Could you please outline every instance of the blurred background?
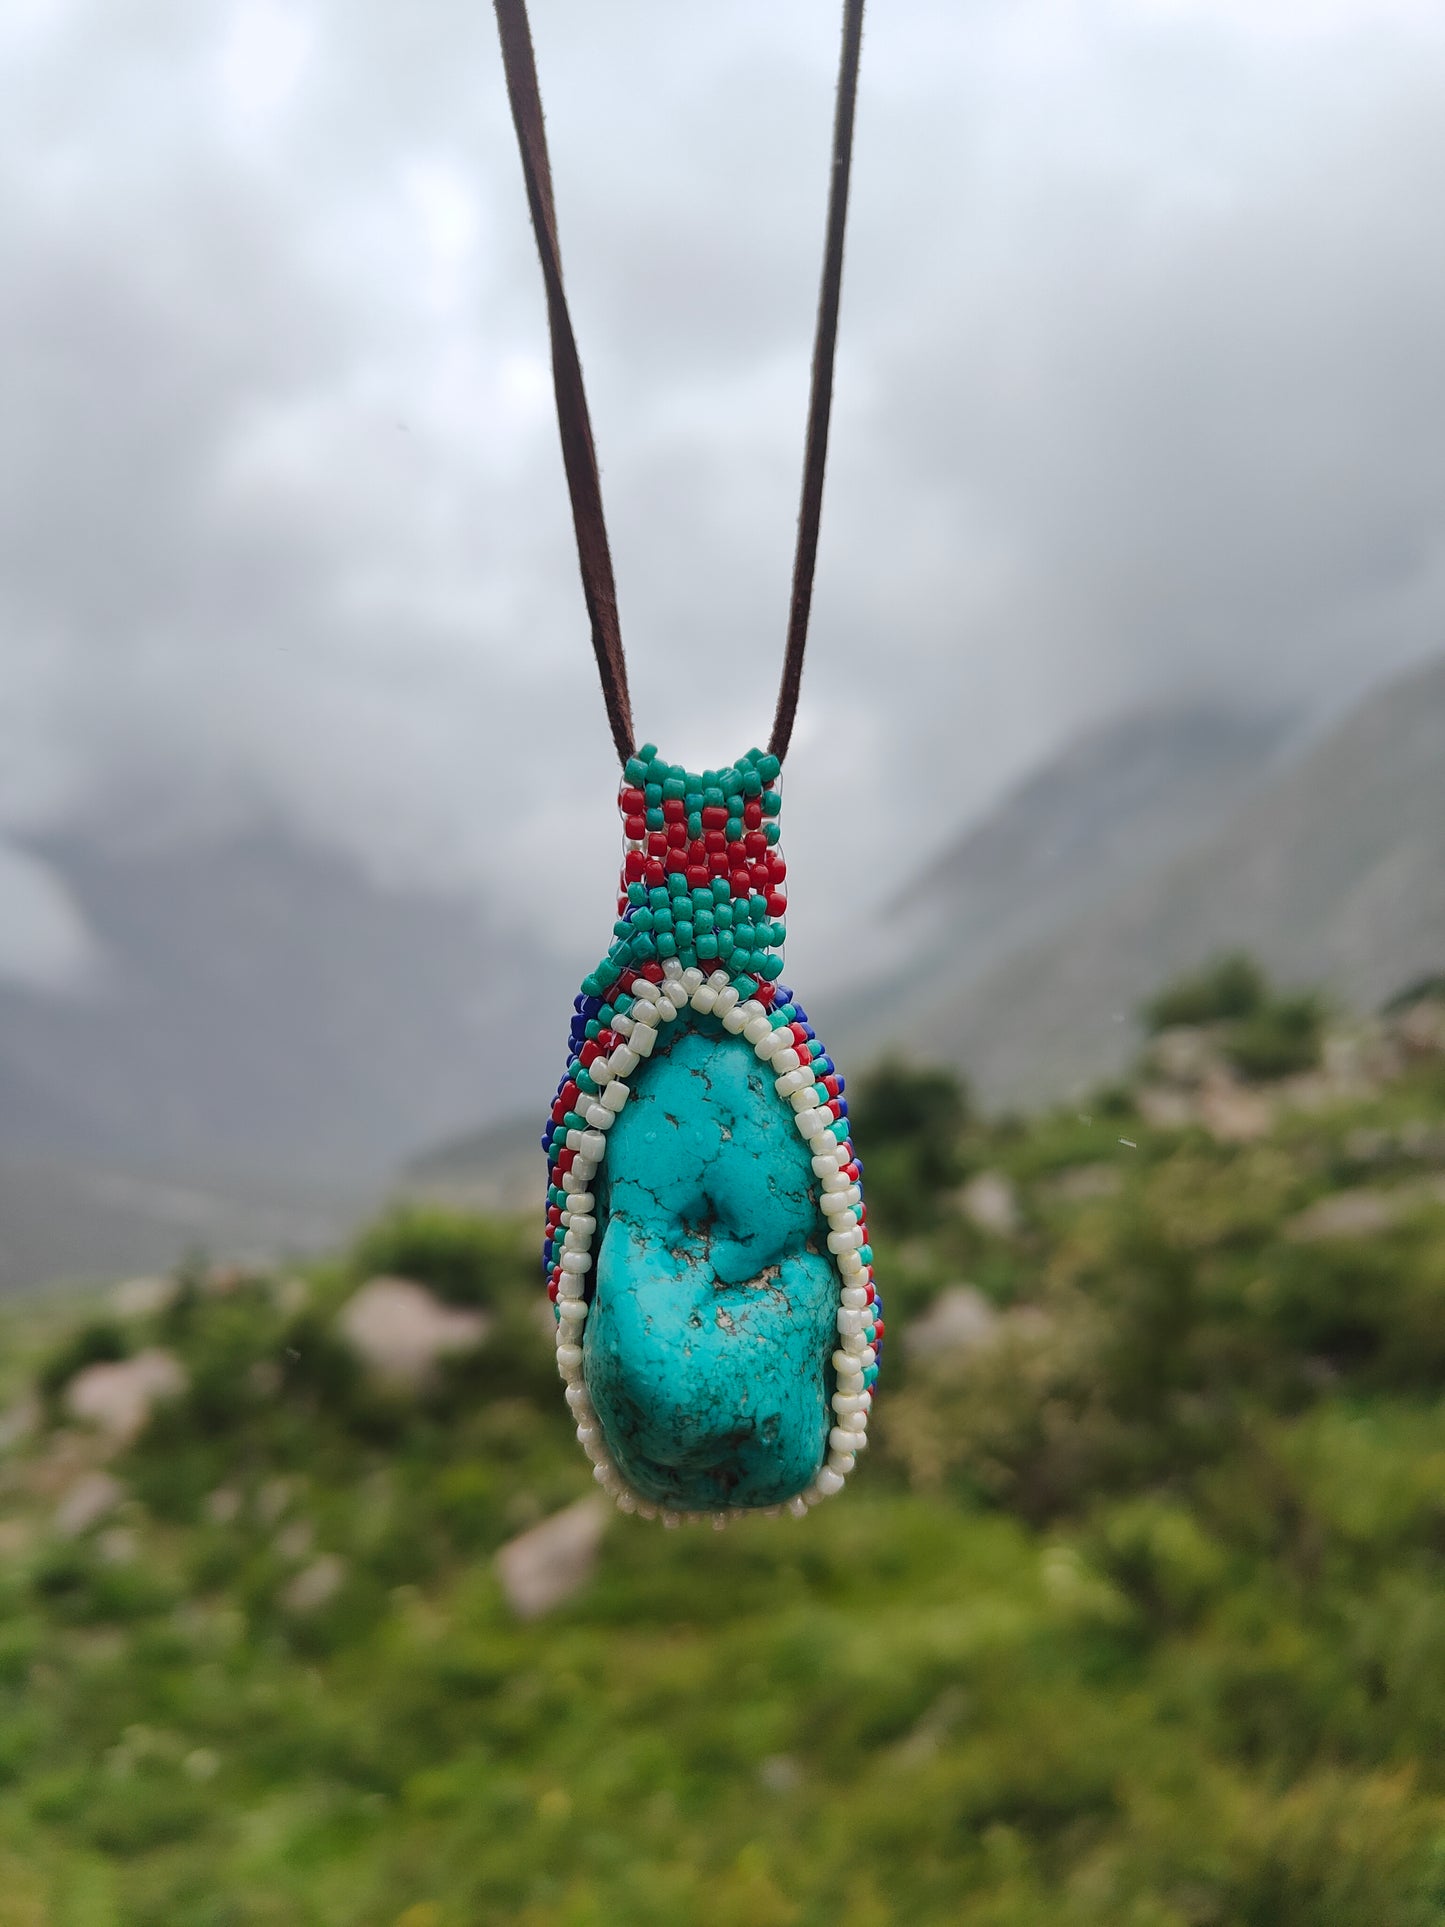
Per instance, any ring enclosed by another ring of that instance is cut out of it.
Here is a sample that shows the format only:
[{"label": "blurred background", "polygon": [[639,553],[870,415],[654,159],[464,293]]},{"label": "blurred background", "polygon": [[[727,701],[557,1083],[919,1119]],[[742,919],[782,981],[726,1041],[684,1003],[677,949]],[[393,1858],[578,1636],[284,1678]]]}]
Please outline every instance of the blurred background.
[{"label": "blurred background", "polygon": [[[549,1364],[529,1229],[571,997],[613,918],[616,773],[589,650],[554,422],[542,295],[488,7],[323,0],[9,0],[0,22],[0,1281],[5,1294],[0,1530],[0,1923],[347,1923],[919,1922],[1408,1927],[1445,1918],[1445,1429],[1435,1405],[1445,1354],[1445,253],[1445,15],[1422,0],[1027,0],[875,5],[866,35],[833,435],[808,672],[785,786],[790,978],[854,1079],[894,1338],[874,1461],[830,1516],[681,1539],[598,1514]],[[768,731],[785,621],[837,48],[834,0],[709,8],[534,0],[570,297],[590,388],[639,730],[693,768],[731,758]]]}]

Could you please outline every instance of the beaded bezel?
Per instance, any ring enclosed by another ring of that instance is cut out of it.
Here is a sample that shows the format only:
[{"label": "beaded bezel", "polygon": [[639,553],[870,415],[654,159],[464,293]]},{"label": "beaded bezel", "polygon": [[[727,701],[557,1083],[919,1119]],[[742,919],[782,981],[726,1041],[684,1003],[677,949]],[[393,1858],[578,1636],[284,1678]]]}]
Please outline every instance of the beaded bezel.
[{"label": "beaded bezel", "polygon": [[[657,845],[637,805],[650,781],[669,804],[706,798],[709,814],[751,802],[747,825],[755,834],[779,815],[778,762],[755,750],[729,770],[700,777],[666,764],[649,745],[626,766],[619,802],[626,832],[616,942],[576,999],[569,1063],[542,1138],[549,1161],[548,1214],[542,1262],[556,1314],[556,1358],[580,1439],[599,1482],[621,1509],[673,1525],[705,1517],[717,1525],[752,1511],[805,1513],[811,1505],[840,1491],[865,1444],[884,1330],[868,1237],[861,1167],[852,1145],[845,1088],[801,1009],[778,983],[784,926],[767,920],[785,905],[784,866],[774,828],[759,847],[736,837],[711,850],[701,834]],[[809,1484],[782,1506],[691,1512],[669,1509],[633,1491],[612,1458],[585,1382],[585,1335],[597,1215],[592,1187],[604,1166],[608,1134],[655,1046],[659,1030],[685,1013],[712,1014],[763,1062],[781,1066],[773,1088],[812,1153],[818,1214],[838,1282],[831,1424],[825,1457]],[[634,921],[638,892],[627,889],[659,862],[662,876],[709,877],[686,885],[688,903],[712,892],[711,876],[727,875],[728,901],[763,902],[749,968],[735,975],[725,965],[707,970],[692,941],[659,958],[651,925]],[[686,807],[657,818],[668,823],[702,815]]]}]

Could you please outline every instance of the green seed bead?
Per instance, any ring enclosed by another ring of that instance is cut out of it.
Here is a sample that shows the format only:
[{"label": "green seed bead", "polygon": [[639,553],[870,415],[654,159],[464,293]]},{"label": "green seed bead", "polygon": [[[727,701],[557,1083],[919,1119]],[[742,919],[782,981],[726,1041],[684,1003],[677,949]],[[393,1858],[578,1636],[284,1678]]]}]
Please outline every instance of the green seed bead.
[{"label": "green seed bead", "polygon": [[662,809],[660,805],[646,809],[644,817],[645,828],[650,832],[661,832],[665,827],[665,817]]},{"label": "green seed bead", "polygon": [[645,763],[650,763],[656,760],[658,756],[658,749],[656,744],[650,742],[642,745],[637,752],[638,759]]},{"label": "green seed bead", "polygon": [[712,878],[711,889],[715,902],[724,904],[730,900],[730,887],[726,878],[720,877]]},{"label": "green seed bead", "polygon": [[715,915],[710,906],[696,908],[693,920],[698,931],[705,931],[713,929],[715,925]]},{"label": "green seed bead", "polygon": [[577,1074],[576,1080],[579,1090],[588,1095],[596,1095],[599,1088],[587,1070],[583,1067]]},{"label": "green seed bead", "polygon": [[673,935],[678,946],[682,948],[690,948],[694,940],[694,924],[690,920],[680,919],[673,925]]},{"label": "green seed bead", "polygon": [[635,756],[628,759],[624,766],[624,775],[628,784],[635,786],[640,784],[645,780],[646,772],[646,764],[640,757]]},{"label": "green seed bead", "polygon": [[767,843],[771,846],[778,844],[780,833],[780,827],[777,821],[773,820],[764,824],[763,828]]},{"label": "green seed bead", "polygon": [[630,936],[632,927],[626,918],[618,918],[613,925],[613,931],[615,936],[626,939]]},{"label": "green seed bead", "polygon": [[680,776],[670,775],[664,781],[662,786],[664,800],[681,800],[685,794],[685,782]]},{"label": "green seed bead", "polygon": [[762,959],[758,967],[758,974],[767,981],[773,981],[780,975],[783,968],[783,961],[781,957],[775,954],[770,954]]},{"label": "green seed bead", "polygon": [[[634,912],[631,921],[631,931],[650,931],[654,926],[654,914],[649,908],[641,907]],[[624,924],[619,927],[622,932],[628,931],[628,925]]]},{"label": "green seed bead", "polygon": [[699,959],[710,961],[718,957],[720,953],[718,936],[711,931],[704,931],[699,933],[696,939],[696,953]]},{"label": "green seed bead", "polygon": [[725,798],[723,790],[717,783],[713,782],[705,787],[703,793],[703,801],[706,806],[720,807],[725,805]]},{"label": "green seed bead", "polygon": [[656,954],[656,945],[652,936],[648,933],[639,933],[632,938],[630,947],[632,959],[638,962],[650,961]]},{"label": "green seed bead", "polygon": [[699,811],[692,811],[686,819],[686,828],[689,839],[695,840],[701,837],[703,833],[702,819]]},{"label": "green seed bead", "polygon": [[628,885],[627,892],[629,903],[635,906],[645,905],[647,901],[647,889],[641,882],[634,881]]},{"label": "green seed bead", "polygon": [[671,872],[668,880],[669,892],[672,897],[687,897],[689,893],[689,888],[684,874],[680,872]]},{"label": "green seed bead", "polygon": [[774,817],[779,813],[781,806],[781,793],[774,789],[769,789],[764,791],[761,801],[763,811],[765,816]]},{"label": "green seed bead", "polygon": [[613,1006],[609,1003],[603,1003],[599,1008],[597,1015],[599,1030],[608,1026],[616,1013]]},{"label": "green seed bead", "polygon": [[[715,942],[717,957],[723,961],[729,961],[734,953],[735,941],[732,931],[723,929],[716,932],[712,940]],[[701,954],[701,938],[699,944],[699,954]]]},{"label": "green seed bead", "polygon": [[666,888],[658,886],[652,889],[648,894],[648,904],[653,910],[668,909],[671,903],[671,897]]},{"label": "green seed bead", "polygon": [[[759,987],[756,978],[740,967],[732,980],[732,987],[738,991],[740,1001],[745,1001],[753,997]],[[736,967],[736,957],[734,961]]]},{"label": "green seed bead", "polygon": [[669,957],[677,954],[678,944],[675,936],[671,933],[664,932],[656,938],[656,949],[659,957]]},{"label": "green seed bead", "polygon": [[673,911],[670,907],[649,913],[652,928],[657,931],[665,931],[673,928],[675,920]]},{"label": "green seed bead", "polygon": [[644,787],[644,800],[645,808],[649,809],[660,808],[663,798],[662,788],[660,782],[648,782]]},{"label": "green seed bead", "polygon": [[768,754],[760,758],[757,765],[759,775],[765,783],[772,784],[780,773],[781,765],[779,758],[774,755]]},{"label": "green seed bead", "polygon": [[585,1129],[587,1124],[579,1112],[569,1110],[564,1116],[563,1123],[566,1129]]},{"label": "green seed bead", "polygon": [[744,833],[744,825],[741,816],[730,816],[725,826],[725,836],[729,842],[740,841]]},{"label": "green seed bead", "polygon": [[742,788],[744,796],[748,798],[756,798],[761,796],[763,788],[762,780],[755,768],[749,768],[742,773]]}]

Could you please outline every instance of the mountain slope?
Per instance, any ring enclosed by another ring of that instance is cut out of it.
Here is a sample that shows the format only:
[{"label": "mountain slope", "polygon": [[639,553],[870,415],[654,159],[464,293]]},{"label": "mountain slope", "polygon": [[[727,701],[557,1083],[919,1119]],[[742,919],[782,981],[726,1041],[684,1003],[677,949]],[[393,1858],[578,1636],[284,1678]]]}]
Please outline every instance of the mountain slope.
[{"label": "mountain slope", "polygon": [[1206,844],[1114,898],[1102,900],[982,979],[914,1010],[941,1052],[966,1067],[991,1097],[1031,1100],[1054,1095],[1117,1069],[1132,1046],[1131,1012],[1161,981],[1224,948],[1246,947],[1283,980],[1322,983],[1344,1002],[1371,1007],[1408,980],[1440,970],[1445,959],[1445,660],[1438,660],[1372,694],[1333,731],[1252,798]]},{"label": "mountain slope", "polygon": [[388,892],[345,864],[271,830],[217,843],[149,850],[115,849],[95,832],[51,839],[40,852],[71,890],[104,954],[104,978],[93,996],[48,996],[20,986],[0,986],[0,1155],[224,1178],[249,1174],[351,1184],[391,1170],[397,1159],[476,1120],[516,1111],[546,1078],[527,1025],[510,1021],[526,1008],[564,1008],[571,995],[561,970],[540,957],[519,956],[516,935],[500,936],[473,907],[414,892]]},{"label": "mountain slope", "polygon": [[1026,777],[978,824],[969,827],[884,907],[889,946],[872,984],[816,1001],[828,1035],[851,1060],[918,1033],[919,1013],[951,1008],[962,990],[1006,958],[1064,926],[1085,906],[1118,893],[1209,836],[1269,773],[1290,731],[1289,717],[1190,704],[1124,716],[1088,732]]}]

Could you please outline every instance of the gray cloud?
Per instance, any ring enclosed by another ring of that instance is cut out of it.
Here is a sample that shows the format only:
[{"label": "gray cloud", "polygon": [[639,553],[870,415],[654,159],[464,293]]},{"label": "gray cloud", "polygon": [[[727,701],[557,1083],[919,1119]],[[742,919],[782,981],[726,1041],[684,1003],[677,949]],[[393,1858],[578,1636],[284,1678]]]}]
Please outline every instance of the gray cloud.
[{"label": "gray cloud", "polygon": [[[487,7],[255,0],[212,11],[147,0],[17,0],[0,31],[0,672],[0,832],[103,811],[120,835],[182,835],[266,815],[388,871],[486,893],[587,951],[607,920],[614,849],[609,748],[590,668],[546,379],[540,294]],[[1445,280],[1434,211],[1445,166],[1445,35],[1436,8],[1345,0],[1258,11],[1239,4],[902,1],[874,10],[868,33],[837,411],[810,674],[789,778],[795,964],[824,971],[840,908],[824,867],[842,812],[866,878],[939,837],[1058,737],[1117,706],[1193,690],[1327,706],[1445,640],[1445,456],[1437,422]],[[533,0],[568,270],[602,453],[640,728],[681,755],[710,762],[765,734],[785,610],[835,55],[835,0],[708,9]],[[48,899],[35,944],[59,944],[64,912]]]}]

